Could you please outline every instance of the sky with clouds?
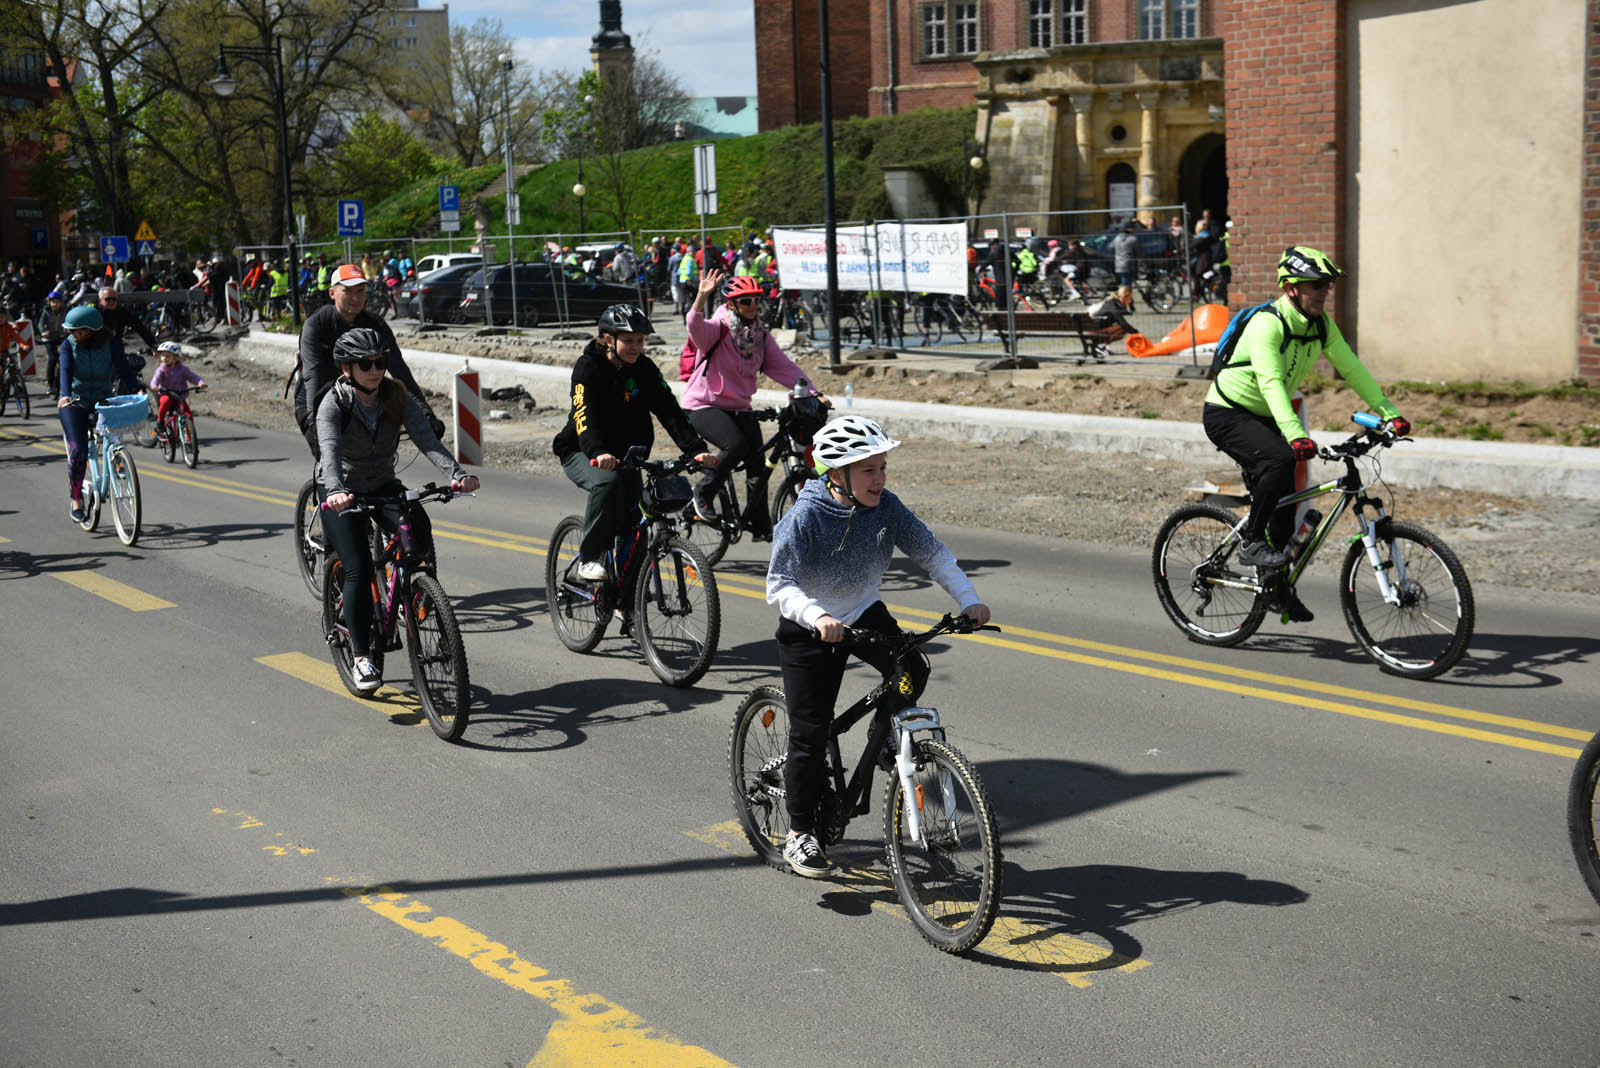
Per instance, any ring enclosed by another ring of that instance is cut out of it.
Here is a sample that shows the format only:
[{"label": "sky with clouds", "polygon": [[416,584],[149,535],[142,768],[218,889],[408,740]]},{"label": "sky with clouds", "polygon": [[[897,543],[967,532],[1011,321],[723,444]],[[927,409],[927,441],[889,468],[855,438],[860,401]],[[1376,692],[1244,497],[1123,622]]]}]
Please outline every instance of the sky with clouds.
[{"label": "sky with clouds", "polygon": [[[622,25],[637,51],[654,51],[692,96],[753,96],[756,92],[753,4],[739,2],[720,9],[672,0],[622,0]],[[482,18],[499,20],[506,35],[514,40],[517,59],[537,69],[587,69],[591,42],[600,25],[598,0],[449,0],[451,26],[468,26]],[[438,7],[438,0],[423,0],[422,7]]]}]

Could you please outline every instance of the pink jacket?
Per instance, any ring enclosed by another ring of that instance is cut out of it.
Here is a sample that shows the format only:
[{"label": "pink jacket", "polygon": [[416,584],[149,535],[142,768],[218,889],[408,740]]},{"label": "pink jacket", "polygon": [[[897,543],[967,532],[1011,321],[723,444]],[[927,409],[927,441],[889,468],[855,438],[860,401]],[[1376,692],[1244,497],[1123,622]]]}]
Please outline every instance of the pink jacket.
[{"label": "pink jacket", "polygon": [[764,336],[762,348],[748,360],[741,355],[730,330],[725,331],[722,322],[731,314],[725,306],[708,319],[693,307],[686,315],[688,334],[700,354],[710,350],[706,358],[698,359],[683,396],[682,408],[692,410],[715,407],[731,411],[749,410],[761,373],[786,388],[805,380],[804,371],[784,354],[769,331]]}]

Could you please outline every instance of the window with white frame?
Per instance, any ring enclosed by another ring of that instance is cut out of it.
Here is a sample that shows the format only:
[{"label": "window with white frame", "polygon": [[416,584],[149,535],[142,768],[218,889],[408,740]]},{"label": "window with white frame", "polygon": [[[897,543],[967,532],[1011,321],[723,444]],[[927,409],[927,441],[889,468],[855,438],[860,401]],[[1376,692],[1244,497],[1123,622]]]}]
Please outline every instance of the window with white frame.
[{"label": "window with white frame", "polygon": [[969,0],[961,2],[932,2],[920,4],[919,10],[920,59],[946,59],[955,56],[976,55],[980,50],[980,5]]},{"label": "window with white frame", "polygon": [[1054,23],[1055,19],[1054,0],[1028,0],[1027,29],[1028,47],[1047,48],[1054,45]]},{"label": "window with white frame", "polygon": [[1140,39],[1148,40],[1197,38],[1200,34],[1200,0],[1138,0],[1138,31]]},{"label": "window with white frame", "polygon": [[1076,45],[1088,43],[1088,0],[1062,0],[1061,27],[1060,40],[1062,45]]}]

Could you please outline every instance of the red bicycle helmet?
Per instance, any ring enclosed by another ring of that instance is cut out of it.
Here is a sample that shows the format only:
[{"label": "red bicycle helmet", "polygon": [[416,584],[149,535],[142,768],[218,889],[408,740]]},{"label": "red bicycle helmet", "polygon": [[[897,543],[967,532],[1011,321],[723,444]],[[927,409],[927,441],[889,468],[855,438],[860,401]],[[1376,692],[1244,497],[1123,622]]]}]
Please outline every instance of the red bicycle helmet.
[{"label": "red bicycle helmet", "polygon": [[763,288],[756,278],[748,276],[739,276],[731,279],[722,286],[722,295],[725,301],[731,301],[743,297],[751,297],[760,296],[763,292]]}]

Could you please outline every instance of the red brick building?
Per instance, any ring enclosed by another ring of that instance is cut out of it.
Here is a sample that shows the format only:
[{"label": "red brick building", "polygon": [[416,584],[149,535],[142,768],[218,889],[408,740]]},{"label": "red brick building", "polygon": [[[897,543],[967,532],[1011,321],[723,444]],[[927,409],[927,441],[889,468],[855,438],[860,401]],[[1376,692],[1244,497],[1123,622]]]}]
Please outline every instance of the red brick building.
[{"label": "red brick building", "polygon": [[[763,1],[754,5],[760,130],[821,121],[820,59],[820,17],[818,0]],[[835,120],[866,114],[871,73],[868,3],[841,3],[835,0],[829,4],[832,111]]]}]

